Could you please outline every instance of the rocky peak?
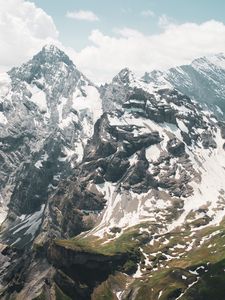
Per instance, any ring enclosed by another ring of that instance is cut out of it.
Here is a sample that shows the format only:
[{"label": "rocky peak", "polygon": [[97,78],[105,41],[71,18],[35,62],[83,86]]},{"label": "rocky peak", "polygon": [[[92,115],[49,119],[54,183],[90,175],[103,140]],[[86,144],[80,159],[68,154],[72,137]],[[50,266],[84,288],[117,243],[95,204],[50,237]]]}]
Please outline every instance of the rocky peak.
[{"label": "rocky peak", "polygon": [[148,84],[163,85],[169,85],[184,94],[192,98],[206,106],[216,114],[219,119],[225,119],[225,99],[224,95],[225,85],[225,56],[222,52],[217,54],[206,56],[196,59],[190,65],[183,65],[171,68],[165,71],[161,71],[155,70],[145,74],[141,80]]},{"label": "rocky peak", "polygon": [[[82,159],[84,145],[92,134],[93,118],[101,114],[101,102],[97,88],[78,70],[66,54],[55,46],[50,45],[45,47],[30,60],[20,67],[14,68],[7,74],[0,76],[0,85],[1,89],[0,96],[0,151],[1,163],[6,166],[7,174],[0,170],[0,201],[3,197],[5,211],[8,211],[7,205],[9,205],[16,215],[22,214],[33,213],[45,203],[47,197],[55,188],[59,180],[69,175],[77,162]],[[6,218],[4,213],[2,219]]]},{"label": "rocky peak", "polygon": [[62,62],[69,66],[74,65],[72,61],[64,52],[54,45],[45,45],[40,52],[34,56],[33,60],[39,62],[40,64],[47,63],[58,62]]},{"label": "rocky peak", "polygon": [[135,74],[130,70],[128,68],[124,68],[116,75],[110,83],[100,87],[101,98],[102,98],[103,111],[120,110],[125,101],[128,100],[129,96],[135,88],[142,88],[143,86],[142,82],[136,78]]},{"label": "rocky peak", "polygon": [[127,85],[131,83],[131,82],[135,80],[135,76],[132,71],[127,68],[122,69],[113,79],[112,82],[115,83]]},{"label": "rocky peak", "polygon": [[203,68],[207,69],[212,68],[217,68],[224,69],[225,67],[225,57],[224,53],[219,53],[217,54],[206,56],[199,58],[195,59],[191,64],[193,67],[198,68],[198,67],[202,69]]},{"label": "rocky peak", "polygon": [[163,72],[162,72],[158,70],[153,70],[151,73],[145,72],[144,76],[140,79],[144,82],[147,83],[151,83],[151,82],[156,80],[158,78],[163,75]]},{"label": "rocky peak", "polygon": [[81,77],[81,73],[77,70],[75,66],[68,56],[62,51],[54,45],[49,45],[42,48],[42,50],[26,63],[25,63],[20,67],[11,69],[8,73],[11,78],[14,85],[15,86],[21,83],[21,81],[29,84],[34,83],[43,90],[46,85],[53,87],[54,86],[59,89],[58,85],[62,85],[67,79],[71,83],[76,84],[80,77]]},{"label": "rocky peak", "polygon": [[50,123],[54,126],[61,122],[70,114],[70,118],[66,120],[76,119],[76,117],[71,118],[71,110],[78,110],[80,105],[85,106],[84,98],[88,98],[87,95],[93,92],[95,97],[99,94],[96,88],[76,67],[66,54],[54,45],[47,45],[29,61],[25,63],[20,67],[14,68],[8,72],[9,77],[11,78],[14,95],[12,101],[8,98],[8,102],[12,109],[21,105],[21,98],[26,107],[29,107],[29,111],[38,110],[44,118],[46,122],[44,123]]}]

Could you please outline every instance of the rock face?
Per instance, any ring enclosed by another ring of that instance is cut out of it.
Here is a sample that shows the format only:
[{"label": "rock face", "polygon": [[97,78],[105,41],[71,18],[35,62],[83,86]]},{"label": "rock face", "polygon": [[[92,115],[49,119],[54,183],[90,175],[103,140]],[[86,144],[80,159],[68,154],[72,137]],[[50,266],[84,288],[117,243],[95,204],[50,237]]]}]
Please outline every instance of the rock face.
[{"label": "rock face", "polygon": [[184,143],[180,141],[175,138],[171,139],[170,139],[167,144],[167,148],[169,153],[170,153],[174,156],[178,157],[184,155],[185,151],[185,145]]},{"label": "rock face", "polygon": [[224,83],[225,81],[225,56],[222,52],[218,54],[200,58],[195,60],[189,65],[185,65],[178,67],[172,68],[165,72],[158,71],[154,71],[149,73],[146,72],[142,79],[148,83],[163,84],[166,82],[170,84],[172,88],[173,87],[186,95],[187,95],[203,104],[207,104],[214,112],[219,118],[224,119],[225,113]]},{"label": "rock face", "polygon": [[[219,270],[218,281],[222,280],[224,253],[220,240],[224,238],[223,223],[225,201],[224,180],[225,172],[224,147],[225,141],[224,124],[207,108],[187,96],[167,83],[164,77],[163,85],[157,81],[162,74],[155,72],[145,77],[145,81],[136,79],[130,70],[124,69],[108,84],[97,88],[79,71],[65,53],[53,46],[47,46],[31,60],[19,68],[13,69],[1,79],[4,84],[0,92],[0,193],[2,220],[0,253],[0,291],[1,299],[104,299],[135,300],[142,299],[185,299],[186,293],[190,299],[195,300],[194,286],[200,286],[199,299],[203,299],[206,284],[213,285],[210,278]],[[222,292],[217,300],[225,299]]]},{"label": "rock face", "polygon": [[[111,274],[118,270],[122,272],[129,272],[126,268],[126,263],[130,258],[136,254],[126,253],[120,253],[113,255],[106,255],[81,251],[75,251],[68,248],[61,247],[60,245],[54,244],[51,248],[48,254],[50,260],[54,266],[63,271],[58,271],[55,276],[55,280],[58,285],[62,290],[66,290],[67,295],[68,295],[73,299],[80,298],[78,299],[84,300],[89,299],[91,294],[96,286],[105,281],[108,277]],[[71,288],[71,283],[65,283],[67,275],[73,280],[74,287],[79,277],[80,288]],[[136,258],[136,262],[138,262],[138,255]]]}]

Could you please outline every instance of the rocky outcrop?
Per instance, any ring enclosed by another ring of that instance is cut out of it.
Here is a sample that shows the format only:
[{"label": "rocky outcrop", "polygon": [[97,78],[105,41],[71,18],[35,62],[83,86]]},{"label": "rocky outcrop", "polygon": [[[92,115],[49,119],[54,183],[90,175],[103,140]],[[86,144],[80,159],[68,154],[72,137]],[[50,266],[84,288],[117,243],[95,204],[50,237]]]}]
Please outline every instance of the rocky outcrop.
[{"label": "rocky outcrop", "polygon": [[179,157],[185,154],[185,145],[184,143],[180,141],[175,138],[176,139],[172,139],[168,141],[167,146],[168,152],[172,154],[174,156]]},{"label": "rocky outcrop", "polygon": [[132,253],[120,253],[113,255],[105,255],[95,252],[88,252],[84,249],[74,249],[64,246],[62,241],[60,244],[56,242],[50,246],[48,253],[48,260],[57,268],[57,272],[55,276],[55,281],[62,290],[74,300],[78,295],[80,299],[86,300],[91,299],[91,295],[94,289],[108,278],[110,274],[114,274],[117,269],[123,272],[130,272],[126,266],[127,261],[133,260],[136,264],[140,258],[138,254]]},{"label": "rocky outcrop", "polygon": [[217,145],[214,139],[213,138],[212,134],[210,132],[204,131],[201,135],[202,142],[203,146],[205,149],[212,148],[216,148],[217,146]]}]

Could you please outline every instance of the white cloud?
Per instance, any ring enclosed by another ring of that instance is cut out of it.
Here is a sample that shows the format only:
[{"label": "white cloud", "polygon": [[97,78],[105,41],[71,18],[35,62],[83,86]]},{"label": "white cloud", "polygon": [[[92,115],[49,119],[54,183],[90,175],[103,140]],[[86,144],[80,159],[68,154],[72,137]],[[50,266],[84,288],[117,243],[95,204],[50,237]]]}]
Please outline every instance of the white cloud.
[{"label": "white cloud", "polygon": [[178,24],[168,23],[162,29],[162,33],[151,35],[145,35],[137,30],[126,28],[117,31],[121,36],[109,36],[104,34],[98,30],[93,30],[89,38],[93,45],[86,47],[76,55],[76,62],[80,69],[94,80],[99,82],[103,82],[112,78],[121,68],[128,67],[135,71],[139,75],[154,69],[165,69],[177,65],[189,63],[194,59],[201,56],[219,52],[225,52],[225,24],[212,20],[201,24],[191,23]]},{"label": "white cloud", "polygon": [[66,16],[69,18],[75,19],[78,20],[82,20],[94,22],[92,21],[98,21],[99,19],[98,17],[94,12],[90,11],[78,10],[80,11],[67,12]]},{"label": "white cloud", "polygon": [[176,24],[170,20],[165,22],[168,18],[164,18],[164,22],[161,23],[161,32],[157,34],[147,35],[132,28],[124,28],[114,30],[113,35],[107,35],[98,30],[93,30],[89,37],[90,45],[77,52],[73,48],[64,48],[58,40],[58,32],[52,18],[45,13],[42,9],[36,7],[33,3],[22,0],[0,0],[0,72],[4,70],[21,64],[25,62],[41,49],[42,46],[51,42],[57,45],[67,52],[81,71],[88,76],[95,82],[102,82],[110,80],[113,76],[123,68],[128,67],[140,75],[147,71],[155,69],[165,69],[177,65],[189,63],[194,59],[201,56],[220,52],[225,52],[225,24],[213,20],[200,24],[192,23]]},{"label": "white cloud", "polygon": [[113,32],[120,35],[121,36],[126,38],[131,37],[138,37],[142,36],[143,38],[143,34],[139,31],[135,29],[125,27],[121,29],[117,29],[119,28],[113,30]]},{"label": "white cloud", "polygon": [[44,45],[50,42],[57,40],[58,36],[58,32],[52,18],[41,9],[36,7],[34,3],[21,0],[0,0],[0,72],[14,66],[21,64],[29,58]]},{"label": "white cloud", "polygon": [[155,13],[151,10],[145,10],[141,12],[141,15],[145,17],[154,17],[155,15]]},{"label": "white cloud", "polygon": [[176,23],[175,20],[169,17],[165,14],[164,14],[160,16],[158,20],[158,24],[161,28],[165,28]]}]

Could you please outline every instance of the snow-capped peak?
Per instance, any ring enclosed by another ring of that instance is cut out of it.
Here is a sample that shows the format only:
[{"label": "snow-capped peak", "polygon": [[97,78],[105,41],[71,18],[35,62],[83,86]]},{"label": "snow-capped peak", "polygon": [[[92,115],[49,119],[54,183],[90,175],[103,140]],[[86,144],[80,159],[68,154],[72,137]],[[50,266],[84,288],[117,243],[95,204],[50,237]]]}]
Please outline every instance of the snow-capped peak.
[{"label": "snow-capped peak", "polygon": [[62,73],[59,75],[64,77],[68,75],[67,73],[76,72],[78,73],[78,71],[73,63],[67,55],[57,47],[53,45],[49,45],[44,47],[43,47],[41,51],[35,55],[32,59],[25,63],[20,67],[11,69],[8,73],[12,79],[16,77],[16,82],[19,79],[30,83],[34,80],[44,77],[46,81],[53,81],[54,79],[58,79],[57,76],[60,76],[56,73]]},{"label": "snow-capped peak", "polygon": [[210,55],[195,59],[191,64],[175,67],[163,72],[161,71],[151,71],[150,73],[146,73],[142,78],[145,83],[150,84],[162,85],[167,84],[185,94],[209,107],[221,120],[225,118],[225,70],[225,57],[224,53],[219,53],[217,54]]},{"label": "snow-capped peak", "polygon": [[33,59],[40,59],[50,63],[52,60],[58,62],[63,62],[67,65],[72,65],[75,67],[72,61],[65,52],[58,48],[57,46],[51,44],[43,47],[41,51],[36,55],[35,55]]},{"label": "snow-capped peak", "polygon": [[121,83],[126,85],[131,83],[136,80],[135,76],[133,72],[127,68],[122,69],[115,77],[114,77],[112,81],[114,82],[112,83],[117,83],[121,84]]},{"label": "snow-capped peak", "polygon": [[42,51],[54,53],[55,54],[63,52],[55,45],[53,44],[46,44],[42,49]]},{"label": "snow-capped peak", "polygon": [[223,53],[219,53],[217,54],[216,54],[205,56],[201,58],[195,59],[191,64],[194,68],[199,69],[197,68],[203,69],[216,68],[224,69],[225,67],[225,56]]}]

